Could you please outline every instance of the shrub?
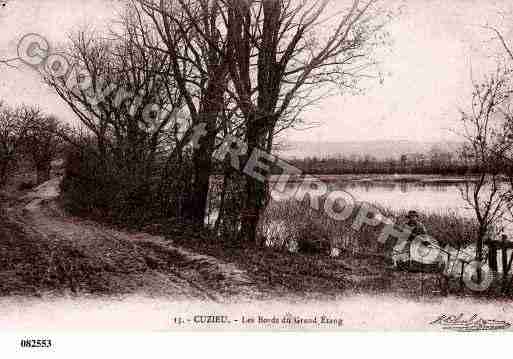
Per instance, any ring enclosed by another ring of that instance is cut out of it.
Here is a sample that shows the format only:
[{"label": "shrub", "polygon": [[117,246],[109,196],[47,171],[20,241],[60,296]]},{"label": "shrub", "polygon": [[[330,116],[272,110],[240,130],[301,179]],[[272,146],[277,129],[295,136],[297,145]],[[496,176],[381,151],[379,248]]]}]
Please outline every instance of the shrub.
[{"label": "shrub", "polygon": [[[279,202],[271,202],[266,210],[259,226],[260,234],[265,238],[268,246],[281,249],[288,248],[290,242],[295,242],[301,251],[307,252],[324,253],[333,247],[354,252],[378,252],[383,251],[390,246],[381,245],[377,240],[384,228],[384,224],[373,227],[364,224],[358,232],[352,226],[360,207],[358,204],[351,217],[345,221],[336,221],[323,212],[312,209],[308,200],[300,201],[288,200]],[[449,244],[453,247],[458,248],[464,247],[475,241],[477,224],[473,220],[464,218],[453,213],[428,214],[420,212],[420,219],[426,227],[429,235],[436,239],[442,247]],[[394,223],[401,225],[405,220],[407,210],[392,210],[374,205],[383,216],[391,219]]]},{"label": "shrub", "polygon": [[160,218],[167,218],[175,216],[180,216],[187,198],[184,194],[188,188],[190,172],[187,166],[179,166],[172,163],[156,163],[150,171],[148,165],[142,162],[134,162],[133,166],[129,166],[124,162],[118,163],[111,154],[102,159],[98,155],[93,146],[84,146],[81,150],[71,150],[67,153],[65,163],[65,173],[62,185],[63,198],[65,207],[73,214],[85,216],[89,216],[127,226],[139,228]]}]

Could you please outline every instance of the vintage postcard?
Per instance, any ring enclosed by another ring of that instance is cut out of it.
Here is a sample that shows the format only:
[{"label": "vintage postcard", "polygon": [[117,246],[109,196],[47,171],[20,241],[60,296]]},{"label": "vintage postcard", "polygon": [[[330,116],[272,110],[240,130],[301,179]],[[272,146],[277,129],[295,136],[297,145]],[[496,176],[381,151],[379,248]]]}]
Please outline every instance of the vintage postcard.
[{"label": "vintage postcard", "polygon": [[[241,331],[297,331],[320,332],[415,331],[443,333],[506,333],[513,330],[513,3],[505,0],[8,0],[0,1],[0,330],[13,331],[87,330],[168,332]],[[51,336],[21,336],[21,348],[50,348],[54,344]]]}]

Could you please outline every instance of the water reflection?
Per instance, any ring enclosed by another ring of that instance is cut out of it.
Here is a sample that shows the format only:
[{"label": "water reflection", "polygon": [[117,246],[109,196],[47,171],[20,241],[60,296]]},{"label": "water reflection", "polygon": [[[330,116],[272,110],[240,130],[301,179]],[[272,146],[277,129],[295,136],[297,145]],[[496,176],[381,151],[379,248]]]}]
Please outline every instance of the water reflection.
[{"label": "water reflection", "polygon": [[338,187],[349,192],[359,201],[371,202],[394,210],[413,209],[430,213],[441,213],[449,211],[467,217],[474,215],[468,205],[463,199],[458,184],[434,183],[410,183],[402,182],[398,183],[390,182],[357,182],[339,183]]},{"label": "water reflection", "polygon": [[[330,181],[328,184],[330,191],[340,190],[341,189],[351,194],[357,201],[374,203],[393,210],[408,210],[412,209],[421,211],[425,213],[444,213],[451,212],[466,217],[473,217],[473,213],[468,204],[464,200],[461,195],[460,188],[460,184],[453,181],[447,182],[437,182],[432,180],[423,182],[408,182],[380,181],[360,180],[356,179],[350,181],[346,180],[334,181]],[[296,190],[299,183],[294,186],[290,186],[288,193],[282,194],[273,192],[273,199],[278,200],[284,198],[288,198],[292,192]]]},{"label": "water reflection", "polygon": [[[329,191],[343,190],[349,193],[356,201],[373,203],[381,207],[393,210],[416,210],[428,214],[453,214],[467,218],[474,218],[474,211],[462,196],[461,190],[465,183],[471,183],[471,181],[460,178],[437,178],[433,176],[419,176],[398,180],[390,176],[390,178],[385,177],[375,178],[352,176],[330,176],[322,179],[310,178],[313,183],[321,180],[328,185]],[[296,182],[288,184],[286,193],[273,192],[271,198],[277,201],[290,198],[302,182],[299,178]],[[206,218],[206,222],[212,225],[215,221],[218,215],[217,205],[219,196],[211,194],[214,203],[210,206],[208,218]],[[311,184],[314,189],[316,184]],[[513,232],[510,227],[508,232]]]}]

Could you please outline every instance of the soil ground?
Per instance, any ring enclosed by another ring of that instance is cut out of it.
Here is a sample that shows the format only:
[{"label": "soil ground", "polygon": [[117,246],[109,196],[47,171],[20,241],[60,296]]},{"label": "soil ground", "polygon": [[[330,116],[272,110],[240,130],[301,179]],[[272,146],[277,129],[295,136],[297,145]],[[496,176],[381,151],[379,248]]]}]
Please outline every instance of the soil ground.
[{"label": "soil ground", "polygon": [[344,253],[339,258],[317,255],[292,254],[275,250],[228,244],[215,240],[206,233],[178,224],[169,226],[148,226],[147,233],[115,229],[97,222],[70,216],[62,210],[59,201],[61,176],[57,170],[53,179],[32,190],[18,191],[19,183],[27,180],[27,175],[21,175],[1,194],[3,213],[0,217],[0,295],[37,295],[70,293],[74,295],[97,294],[103,295],[122,294],[138,294],[186,299],[211,300],[215,301],[262,300],[274,298],[326,299],[349,294],[375,294],[390,293],[401,296],[411,297],[439,295],[438,277],[434,274],[398,272],[390,267],[382,256]]}]

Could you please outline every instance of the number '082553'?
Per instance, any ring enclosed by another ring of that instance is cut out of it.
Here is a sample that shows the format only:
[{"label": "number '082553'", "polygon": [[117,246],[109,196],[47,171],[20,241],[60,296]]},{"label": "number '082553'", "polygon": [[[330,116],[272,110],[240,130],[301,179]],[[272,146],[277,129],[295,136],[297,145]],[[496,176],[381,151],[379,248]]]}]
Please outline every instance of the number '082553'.
[{"label": "number '082553'", "polygon": [[48,348],[52,347],[52,341],[49,339],[22,339],[20,343],[21,347],[26,348]]}]

